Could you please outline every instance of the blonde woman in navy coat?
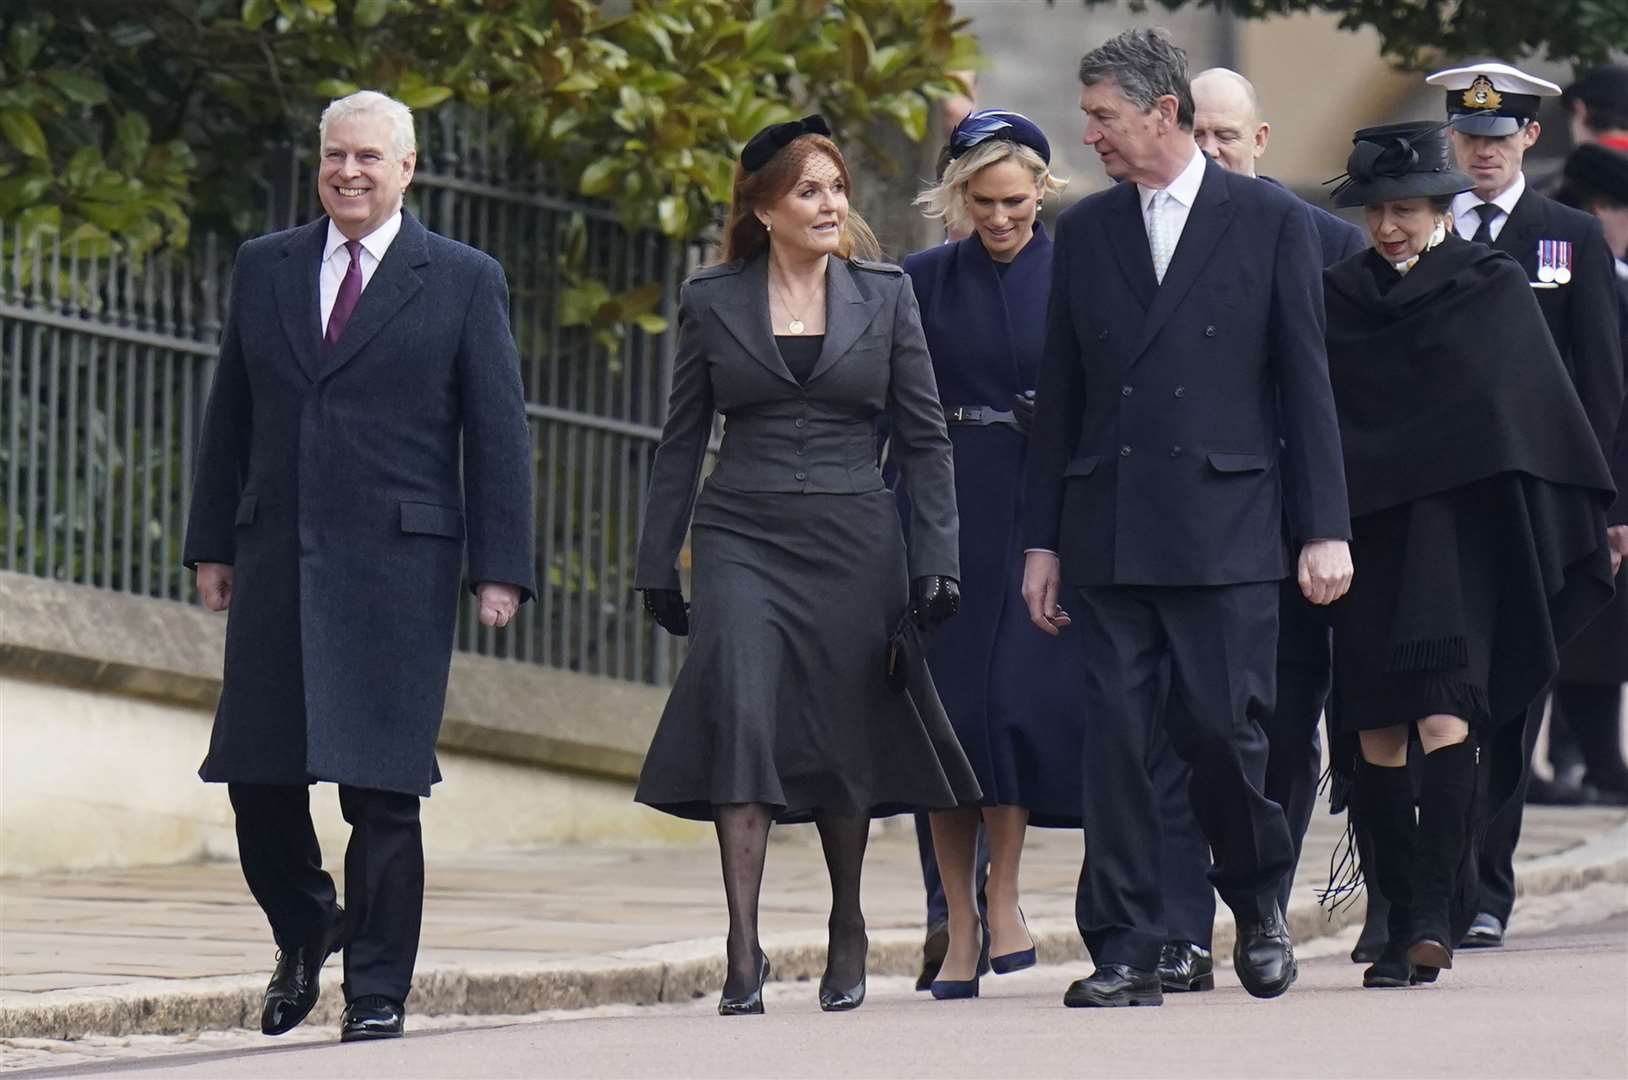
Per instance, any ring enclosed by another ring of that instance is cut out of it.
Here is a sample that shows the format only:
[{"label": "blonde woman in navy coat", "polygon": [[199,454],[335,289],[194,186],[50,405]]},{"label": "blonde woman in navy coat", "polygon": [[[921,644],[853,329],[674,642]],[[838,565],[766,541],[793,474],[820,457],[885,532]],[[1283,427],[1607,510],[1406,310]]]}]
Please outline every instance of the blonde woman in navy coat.
[{"label": "blonde woman in navy coat", "polygon": [[1074,635],[1049,638],[1030,625],[1020,592],[1023,559],[1019,537],[1022,479],[1050,286],[1052,244],[1036,217],[1044,196],[1064,187],[1049,171],[1050,145],[1035,124],[1016,113],[988,109],[970,114],[951,132],[949,163],[940,181],[917,200],[929,216],[972,228],[971,236],[909,256],[904,264],[914,286],[954,449],[957,504],[960,508],[961,614],[936,630],[927,652],[934,681],[983,792],[983,805],[933,812],[932,835],[949,911],[949,949],[931,989],[936,998],[977,996],[980,925],[973,881],[978,826],[982,820],[990,840],[990,867],[987,888],[990,969],[1001,974],[1034,964],[1035,948],[1018,907],[1018,872],[1026,824],[1078,826],[1080,813],[1078,713],[1063,674],[1076,664]]}]

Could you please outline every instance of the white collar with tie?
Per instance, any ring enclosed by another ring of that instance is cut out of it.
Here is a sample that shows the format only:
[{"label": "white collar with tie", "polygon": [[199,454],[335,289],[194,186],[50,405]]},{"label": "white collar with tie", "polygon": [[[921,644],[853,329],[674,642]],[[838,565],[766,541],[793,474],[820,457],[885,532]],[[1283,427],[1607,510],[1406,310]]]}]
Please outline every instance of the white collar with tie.
[{"label": "white collar with tie", "polygon": [[[341,286],[349,266],[349,255],[345,246],[348,239],[330,218],[319,278],[322,328],[325,332]],[[360,255],[362,286],[364,291],[403,224],[400,209],[371,233],[361,239],[362,249]]]},{"label": "white collar with tie", "polygon": [[[1474,190],[1460,193],[1454,197],[1450,208],[1457,234],[1465,240],[1473,239],[1483,219],[1477,209],[1484,201]],[[1502,211],[1493,217],[1490,227],[1492,238],[1496,240],[1526,189],[1525,173],[1517,173],[1515,181],[1503,192],[1490,201]]]},{"label": "white collar with tie", "polygon": [[1208,160],[1193,143],[1191,156],[1182,171],[1164,189],[1137,184],[1139,198],[1157,279],[1161,282],[1180,239],[1187,219],[1200,189]]}]

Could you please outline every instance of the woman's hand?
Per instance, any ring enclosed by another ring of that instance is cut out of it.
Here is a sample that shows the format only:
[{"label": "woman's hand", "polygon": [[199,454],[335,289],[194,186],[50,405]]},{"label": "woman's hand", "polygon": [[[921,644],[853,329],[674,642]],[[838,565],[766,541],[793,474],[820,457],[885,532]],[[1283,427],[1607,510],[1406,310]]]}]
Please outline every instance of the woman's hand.
[{"label": "woman's hand", "polygon": [[924,630],[934,627],[955,615],[959,607],[959,588],[956,579],[939,575],[926,575],[912,581],[911,594],[912,607],[918,627]]},{"label": "woman's hand", "polygon": [[689,632],[688,605],[679,589],[647,589],[642,591],[644,607],[661,627],[674,636],[687,636]]}]

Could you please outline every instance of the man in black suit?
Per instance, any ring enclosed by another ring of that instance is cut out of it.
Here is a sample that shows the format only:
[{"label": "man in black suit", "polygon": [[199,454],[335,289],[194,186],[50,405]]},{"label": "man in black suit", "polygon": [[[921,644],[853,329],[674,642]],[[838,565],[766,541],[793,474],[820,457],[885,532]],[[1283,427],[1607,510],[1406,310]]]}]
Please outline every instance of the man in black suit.
[{"label": "man in black suit", "polygon": [[[1500,62],[1487,62],[1436,72],[1425,81],[1444,90],[1458,164],[1473,179],[1476,188],[1455,198],[1451,208],[1458,234],[1510,254],[1525,268],[1556,345],[1601,446],[1609,459],[1624,393],[1622,344],[1612,261],[1599,223],[1588,214],[1563,206],[1530,187],[1522,170],[1523,158],[1542,133],[1536,116],[1541,98],[1560,95],[1560,87]],[[1514,901],[1514,857],[1531,774],[1531,765],[1547,694],[1533,704],[1524,723],[1501,724],[1486,751],[1490,790],[1514,792],[1488,816],[1479,851],[1480,902],[1462,946],[1500,946]]]},{"label": "man in black suit", "polygon": [[[184,557],[210,610],[229,610],[223,688],[202,778],[228,785],[246,883],[266,914],[280,953],[262,1011],[262,1031],[276,1036],[301,1023],[318,998],[320,968],[330,952],[344,948],[344,1041],[400,1037],[417,949],[425,879],[418,804],[439,777],[434,748],[442,715],[465,550],[484,625],[503,627],[534,588],[530,444],[503,273],[493,258],[428,231],[401,206],[416,160],[413,121],[405,104],[365,90],[333,102],[321,117],[318,190],[326,216],[303,227],[250,240],[236,258],[229,314],[202,435]],[[345,908],[342,914],[310,820],[308,784],[334,782],[351,837],[345,856]]]},{"label": "man in black suit", "polygon": [[1262,794],[1268,749],[1261,725],[1274,702],[1278,584],[1290,571],[1284,511],[1297,532],[1298,580],[1312,602],[1329,604],[1350,586],[1349,523],[1339,439],[1326,367],[1318,245],[1311,215],[1294,196],[1210,164],[1192,140],[1193,108],[1183,53],[1161,31],[1126,31],[1084,57],[1080,70],[1085,136],[1118,186],[1077,203],[1059,218],[1047,338],[1026,480],[1024,596],[1034,625],[1053,634],[1069,620],[1057,603],[1065,581],[1074,590],[1088,663],[1083,673],[1085,818],[1088,851],[1076,916],[1097,968],[1064,995],[1069,1006],[1159,1004],[1162,998],[1157,967],[1165,939],[1157,799],[1146,764],[1157,724],[1192,770],[1191,799],[1214,856],[1213,882],[1238,919],[1234,967],[1249,993],[1267,998],[1285,992],[1295,977],[1293,950],[1277,898],[1294,852],[1282,809]]},{"label": "man in black suit", "polygon": [[[1269,747],[1264,794],[1284,809],[1295,856],[1278,892],[1280,905],[1286,912],[1302,842],[1314,811],[1321,766],[1321,745],[1317,728],[1331,684],[1330,628],[1325,609],[1309,603],[1294,580],[1286,578],[1280,586],[1276,705],[1262,720]],[[1165,916],[1169,935],[1160,960],[1160,980],[1166,993],[1213,988],[1211,945],[1216,896],[1209,882],[1210,854],[1187,794],[1189,771],[1171,753],[1160,753],[1152,765],[1164,829],[1163,867]],[[1267,151],[1271,133],[1252,82],[1227,68],[1211,68],[1193,77],[1191,87],[1195,110],[1193,134],[1200,151],[1228,171],[1286,189],[1276,181],[1257,174],[1257,163]],[[1306,203],[1316,228],[1321,268],[1363,251],[1368,247],[1362,230],[1325,209]],[[1369,921],[1383,925],[1383,902],[1377,900],[1369,882]]]}]

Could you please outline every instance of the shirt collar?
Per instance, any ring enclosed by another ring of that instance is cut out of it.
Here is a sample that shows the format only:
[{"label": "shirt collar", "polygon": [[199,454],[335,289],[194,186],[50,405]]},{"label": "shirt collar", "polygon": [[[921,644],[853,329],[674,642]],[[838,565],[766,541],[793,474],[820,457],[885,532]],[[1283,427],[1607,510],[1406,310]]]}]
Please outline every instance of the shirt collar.
[{"label": "shirt collar", "polygon": [[[1524,173],[1520,172],[1513,183],[1506,190],[1490,201],[1502,210],[1505,215],[1510,215],[1527,188]],[[1456,195],[1452,208],[1455,218],[1471,213],[1475,207],[1485,201],[1473,190]]]},{"label": "shirt collar", "polygon": [[1193,143],[1192,155],[1182,172],[1166,187],[1162,189],[1137,185],[1142,211],[1146,212],[1155,194],[1161,190],[1168,192],[1170,196],[1189,209],[1193,206],[1202,182],[1208,159]]},{"label": "shirt collar", "polygon": [[[377,261],[381,263],[386,252],[400,230],[402,222],[402,213],[400,209],[375,230],[361,239],[362,246]],[[337,227],[330,217],[328,223],[327,238],[323,258],[324,263],[344,246],[348,239]]]}]

